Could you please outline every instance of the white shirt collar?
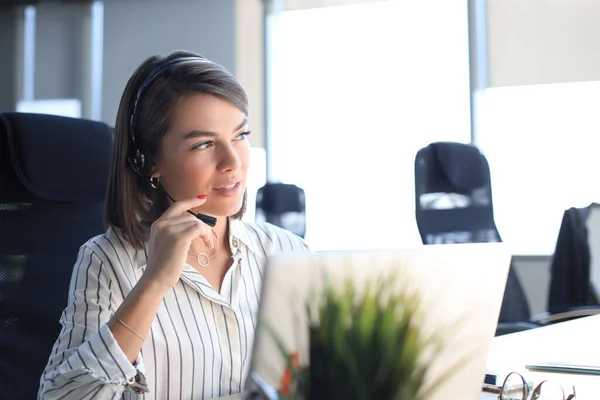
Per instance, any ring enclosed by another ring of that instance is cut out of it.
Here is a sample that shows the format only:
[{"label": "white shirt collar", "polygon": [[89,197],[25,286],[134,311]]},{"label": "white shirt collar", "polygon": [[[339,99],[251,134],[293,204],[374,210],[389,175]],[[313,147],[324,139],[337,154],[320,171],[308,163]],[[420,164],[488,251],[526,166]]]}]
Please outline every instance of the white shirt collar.
[{"label": "white shirt collar", "polygon": [[230,246],[233,252],[239,248],[240,243],[247,247],[251,252],[258,256],[261,254],[257,250],[256,244],[252,239],[252,235],[249,234],[249,225],[241,220],[228,217],[229,227],[229,234]]}]

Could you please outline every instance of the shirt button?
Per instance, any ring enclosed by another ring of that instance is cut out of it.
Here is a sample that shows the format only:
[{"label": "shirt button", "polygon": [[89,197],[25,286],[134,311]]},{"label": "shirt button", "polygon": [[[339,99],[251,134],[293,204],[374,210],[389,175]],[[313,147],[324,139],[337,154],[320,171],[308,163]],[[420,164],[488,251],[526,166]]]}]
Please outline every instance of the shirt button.
[{"label": "shirt button", "polygon": [[236,248],[238,247],[238,243],[237,239],[233,239],[232,244],[234,245],[232,246]]}]

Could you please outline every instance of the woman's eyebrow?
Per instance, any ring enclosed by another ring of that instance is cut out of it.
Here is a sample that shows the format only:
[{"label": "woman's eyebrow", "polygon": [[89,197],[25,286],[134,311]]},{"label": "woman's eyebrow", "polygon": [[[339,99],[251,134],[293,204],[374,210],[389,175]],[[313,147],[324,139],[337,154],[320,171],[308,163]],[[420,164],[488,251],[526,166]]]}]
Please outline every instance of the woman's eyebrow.
[{"label": "woman's eyebrow", "polygon": [[[203,137],[214,137],[218,136],[216,132],[208,131],[193,130],[187,133],[183,136],[183,140],[186,140],[194,138]],[[248,119],[249,118],[245,117],[244,118],[241,122],[233,131],[233,133],[237,132],[239,130],[243,127],[248,124]]]}]

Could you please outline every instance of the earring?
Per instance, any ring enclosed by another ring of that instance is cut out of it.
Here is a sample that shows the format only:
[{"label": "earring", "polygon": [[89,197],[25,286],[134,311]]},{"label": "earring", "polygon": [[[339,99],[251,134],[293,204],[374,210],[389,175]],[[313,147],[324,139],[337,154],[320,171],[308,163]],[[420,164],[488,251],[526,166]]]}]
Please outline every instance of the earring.
[{"label": "earring", "polygon": [[150,180],[150,185],[153,187],[151,188],[157,189],[159,185],[159,178],[157,177],[152,177],[148,180]]}]

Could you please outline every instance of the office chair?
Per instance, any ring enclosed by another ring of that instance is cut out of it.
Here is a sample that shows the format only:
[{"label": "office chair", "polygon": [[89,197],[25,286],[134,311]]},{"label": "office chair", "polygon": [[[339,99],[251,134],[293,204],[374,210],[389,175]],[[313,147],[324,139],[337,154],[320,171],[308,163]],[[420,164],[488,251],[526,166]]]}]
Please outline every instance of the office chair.
[{"label": "office chair", "polygon": [[275,183],[267,183],[258,190],[256,198],[256,221],[261,222],[265,221],[285,229],[303,238],[305,237],[306,229],[306,216],[305,193],[303,189],[293,184]]},{"label": "office chair", "polygon": [[109,156],[112,140],[112,130],[104,123],[48,115],[7,113],[0,115],[0,396],[16,400],[36,398],[40,378],[60,329],[59,318],[67,303],[69,282],[79,247],[90,238],[105,231],[103,222],[104,200],[108,176]]},{"label": "office chair", "polygon": [[594,285],[590,280],[591,273],[593,268],[600,268],[600,205],[593,203],[586,207],[580,208],[571,207],[564,212],[553,256],[551,262],[551,277],[548,298],[548,312],[546,317],[549,321],[571,319],[600,313],[600,302]]},{"label": "office chair", "polygon": [[[416,219],[419,232],[424,244],[472,243],[494,242],[502,242],[494,220],[491,184],[489,165],[484,155],[474,146],[450,142],[435,142],[419,150],[415,160],[415,189]],[[496,334],[500,335],[534,328],[541,326],[531,320],[530,308],[520,281],[513,265],[511,263],[508,276]]]}]

